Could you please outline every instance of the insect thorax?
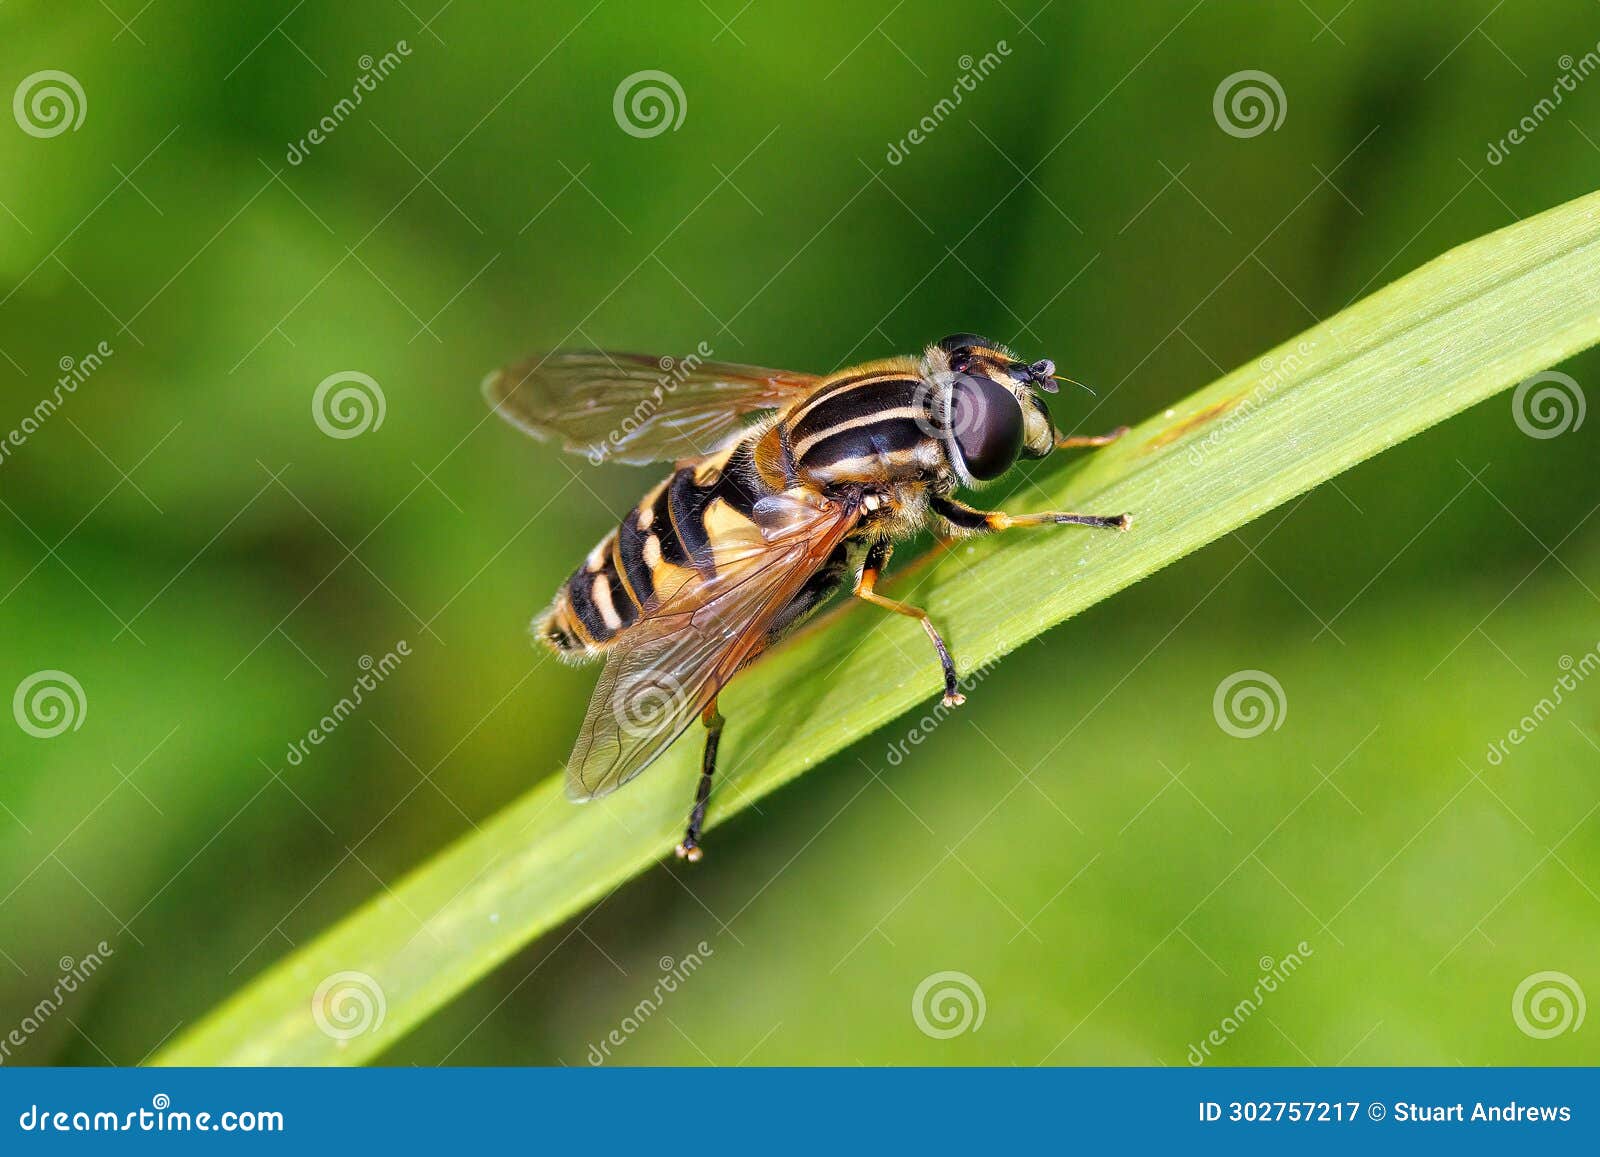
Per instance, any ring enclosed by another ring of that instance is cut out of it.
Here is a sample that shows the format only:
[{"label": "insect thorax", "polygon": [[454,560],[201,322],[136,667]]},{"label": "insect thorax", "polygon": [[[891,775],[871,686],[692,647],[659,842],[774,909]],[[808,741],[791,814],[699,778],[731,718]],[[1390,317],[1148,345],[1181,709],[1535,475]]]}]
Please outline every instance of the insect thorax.
[{"label": "insect thorax", "polygon": [[936,388],[920,377],[901,370],[866,371],[833,381],[783,415],[770,434],[783,440],[786,458],[792,463],[797,480],[825,489],[842,484],[886,485],[935,481],[950,472],[949,459],[936,434]]}]

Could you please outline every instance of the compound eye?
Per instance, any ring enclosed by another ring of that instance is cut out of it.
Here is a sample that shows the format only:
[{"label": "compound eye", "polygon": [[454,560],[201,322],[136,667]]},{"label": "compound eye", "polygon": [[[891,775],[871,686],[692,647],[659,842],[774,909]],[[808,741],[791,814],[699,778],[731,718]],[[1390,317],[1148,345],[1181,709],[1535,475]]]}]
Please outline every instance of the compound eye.
[{"label": "compound eye", "polygon": [[997,348],[995,343],[979,335],[970,333],[958,333],[947,336],[937,344],[948,354],[953,354],[963,349],[980,348],[992,349]]},{"label": "compound eye", "polygon": [[951,431],[967,471],[974,479],[985,481],[1000,477],[1015,463],[1021,451],[1024,435],[1024,420],[1021,407],[1013,393],[1002,385],[981,376],[962,375],[956,378],[952,393]]}]

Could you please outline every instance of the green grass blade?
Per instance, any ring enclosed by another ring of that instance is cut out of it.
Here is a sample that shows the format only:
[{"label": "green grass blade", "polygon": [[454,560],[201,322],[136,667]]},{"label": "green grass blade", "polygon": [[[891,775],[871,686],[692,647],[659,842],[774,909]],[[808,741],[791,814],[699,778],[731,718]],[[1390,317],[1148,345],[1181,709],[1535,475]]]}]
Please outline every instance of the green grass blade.
[{"label": "green grass blade", "polygon": [[[1042,476],[1052,506],[1101,513],[1133,511],[1137,521],[1127,535],[1063,527],[1022,532],[967,545],[917,574],[916,600],[934,613],[963,671],[973,671],[1075,613],[1363,460],[1600,340],[1600,194],[1594,194],[1464,245],[1186,399],[1071,472]],[[158,1064],[355,1064],[373,1057],[529,940],[599,899],[660,858],[678,838],[699,760],[697,737],[683,742],[646,776],[603,802],[571,807],[554,776],[260,977],[158,1055]],[[858,606],[792,640],[737,681],[722,702],[731,723],[723,744],[725,777],[711,819],[725,818],[901,712],[937,707],[938,672],[917,624]],[[324,1033],[312,1015],[313,992],[333,973],[365,973],[383,994],[382,1024],[345,1041]],[[718,871],[713,838],[710,859],[699,871]],[[1000,597],[1008,589],[1027,589],[1027,598]],[[1097,689],[1066,689],[1081,698]]]}]

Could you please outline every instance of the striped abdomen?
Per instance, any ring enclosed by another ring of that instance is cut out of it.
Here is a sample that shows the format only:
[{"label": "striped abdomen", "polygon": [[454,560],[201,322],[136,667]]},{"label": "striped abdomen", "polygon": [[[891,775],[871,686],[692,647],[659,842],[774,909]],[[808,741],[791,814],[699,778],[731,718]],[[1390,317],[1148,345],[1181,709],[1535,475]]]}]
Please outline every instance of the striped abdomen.
[{"label": "striped abdomen", "polygon": [[757,500],[778,490],[763,480],[755,464],[755,447],[761,435],[754,433],[720,454],[678,470],[653,490],[595,548],[561,588],[553,604],[535,624],[536,634],[559,652],[578,657],[600,653],[636,620],[685,583],[708,580],[717,574],[719,542],[745,539],[754,523],[749,516]]}]

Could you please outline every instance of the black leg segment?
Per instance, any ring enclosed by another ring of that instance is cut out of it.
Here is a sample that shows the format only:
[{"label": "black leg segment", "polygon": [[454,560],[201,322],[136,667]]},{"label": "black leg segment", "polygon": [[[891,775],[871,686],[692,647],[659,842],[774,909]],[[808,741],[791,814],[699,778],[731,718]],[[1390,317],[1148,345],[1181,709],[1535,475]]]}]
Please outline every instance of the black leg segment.
[{"label": "black leg segment", "polygon": [[711,791],[720,737],[725,721],[717,708],[717,702],[714,697],[702,714],[702,719],[707,731],[701,771],[684,839],[675,848],[676,857],[695,863],[702,858],[701,832]]},{"label": "black leg segment", "polygon": [[940,517],[959,529],[971,531],[996,531],[1019,527],[1059,524],[1075,524],[1109,529],[1126,530],[1132,525],[1132,516],[1127,513],[1107,516],[1062,512],[1046,512],[1018,515],[1012,515],[998,511],[979,511],[946,496],[934,494],[929,500],[931,509]]}]

